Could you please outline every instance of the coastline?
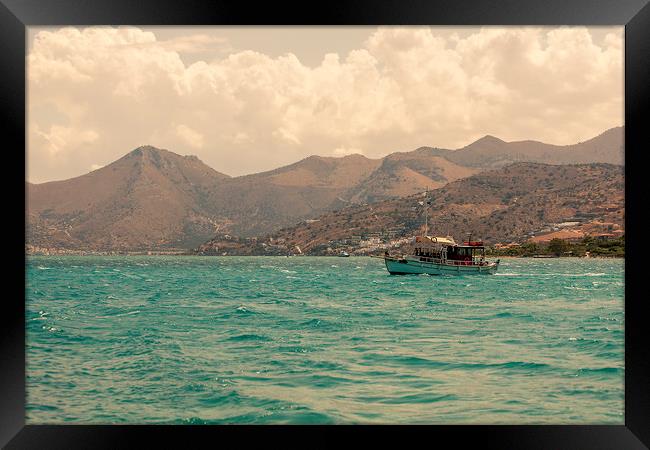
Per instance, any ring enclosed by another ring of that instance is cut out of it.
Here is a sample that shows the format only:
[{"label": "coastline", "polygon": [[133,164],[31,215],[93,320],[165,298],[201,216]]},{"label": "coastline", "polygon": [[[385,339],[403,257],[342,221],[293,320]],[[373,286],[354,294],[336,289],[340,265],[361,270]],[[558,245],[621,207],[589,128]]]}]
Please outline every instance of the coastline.
[{"label": "coastline", "polygon": [[[257,255],[255,254],[241,255],[232,254],[226,255],[199,254],[191,252],[159,252],[155,251],[135,252],[103,252],[81,251],[76,252],[72,251],[65,251],[63,252],[37,253],[25,253],[25,257],[44,256],[121,256],[187,256],[219,258],[240,257],[277,257],[284,258],[288,256],[284,255],[267,255],[263,254]],[[542,258],[550,260],[560,259],[564,260],[569,259],[625,259],[625,256],[562,256],[558,257]],[[501,256],[493,255],[488,257],[490,259],[543,259],[530,256],[511,256],[513,255]],[[337,255],[293,255],[293,257],[341,258]],[[377,255],[350,255],[350,257],[359,258],[370,258]]]}]

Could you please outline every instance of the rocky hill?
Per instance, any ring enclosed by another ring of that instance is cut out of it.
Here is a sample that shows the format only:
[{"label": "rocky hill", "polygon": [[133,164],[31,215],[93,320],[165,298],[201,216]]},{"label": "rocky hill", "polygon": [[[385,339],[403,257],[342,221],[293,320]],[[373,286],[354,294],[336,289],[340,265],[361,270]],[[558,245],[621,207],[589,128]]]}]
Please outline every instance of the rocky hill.
[{"label": "rocky hill", "polygon": [[196,245],[215,234],[218,225],[230,223],[211,206],[208,194],[218,189],[229,177],[214,170],[192,156],[180,156],[171,152],[150,147],[140,147],[113,163],[83,176],[63,181],[27,185],[27,209],[28,215],[27,242],[35,247],[95,250],[134,250],[171,247],[186,247]]},{"label": "rocky hill", "polygon": [[[460,242],[468,232],[490,243],[509,241],[523,241],[546,227],[571,221],[573,226],[588,227],[595,232],[624,227],[624,186],[623,167],[609,164],[563,165],[551,165],[536,163],[515,163],[505,167],[484,172],[448,184],[429,193],[432,204],[429,216],[429,234],[453,235]],[[356,252],[387,247],[374,245],[380,242],[404,245],[410,236],[424,232],[423,210],[424,192],[406,197],[369,204],[351,206],[284,229],[260,239],[250,240],[219,236],[199,247],[197,253],[210,254],[283,254],[300,251],[309,254],[331,254],[343,250]]]}]

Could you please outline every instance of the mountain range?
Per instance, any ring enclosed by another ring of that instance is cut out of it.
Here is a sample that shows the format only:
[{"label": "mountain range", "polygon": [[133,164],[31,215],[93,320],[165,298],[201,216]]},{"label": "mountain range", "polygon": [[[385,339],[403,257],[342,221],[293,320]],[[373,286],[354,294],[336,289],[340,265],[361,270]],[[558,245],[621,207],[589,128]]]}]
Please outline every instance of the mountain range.
[{"label": "mountain range", "polygon": [[[624,229],[624,175],[622,166],[602,163],[567,165],[555,165],[519,162],[454,181],[427,194],[431,204],[428,214],[428,233],[435,235],[451,235],[458,241],[464,240],[470,231],[476,239],[492,244],[499,242],[524,241],[537,232],[565,226],[595,234]],[[414,195],[369,204],[349,206],[291,226],[261,238],[243,239],[220,235],[197,248],[198,254],[277,254],[300,253],[320,255],[335,254],[343,250],[362,254],[378,249],[369,239],[374,237],[407,245],[410,237],[425,233],[424,211],[426,199],[422,192]]]},{"label": "mountain range", "polygon": [[[482,172],[523,161],[557,165],[591,163],[623,164],[623,127],[609,130],[587,141],[573,145],[559,146],[533,141],[506,142],[488,135],[461,149],[453,150],[424,147],[408,152],[396,152],[377,160],[356,154],[338,158],[311,156],[293,164],[266,172],[236,177],[230,177],[211,168],[194,156],[181,156],[169,151],[147,146],[137,148],[115,162],[87,174],[67,180],[37,184],[27,183],[27,243],[33,247],[96,251],[128,251],[193,248],[221,232],[241,236],[261,236],[332,211],[416,194],[428,188],[435,189]],[[528,180],[516,180],[525,191]]]}]

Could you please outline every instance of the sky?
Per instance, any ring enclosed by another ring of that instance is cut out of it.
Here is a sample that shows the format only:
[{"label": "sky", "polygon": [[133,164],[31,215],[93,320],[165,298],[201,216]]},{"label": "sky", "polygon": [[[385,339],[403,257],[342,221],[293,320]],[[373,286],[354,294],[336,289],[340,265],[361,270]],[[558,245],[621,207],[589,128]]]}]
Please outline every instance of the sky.
[{"label": "sky", "polygon": [[623,27],[212,27],[128,27],[29,27],[27,35],[27,181],[38,183],[75,177],[107,165],[141,145],[151,145],[185,155],[195,155],[217,171],[235,176],[269,170],[315,155],[339,157],[356,152],[375,159],[396,151],[410,151],[422,146],[458,149],[488,134],[509,141],[532,139],[561,146],[584,141],[624,122]]}]

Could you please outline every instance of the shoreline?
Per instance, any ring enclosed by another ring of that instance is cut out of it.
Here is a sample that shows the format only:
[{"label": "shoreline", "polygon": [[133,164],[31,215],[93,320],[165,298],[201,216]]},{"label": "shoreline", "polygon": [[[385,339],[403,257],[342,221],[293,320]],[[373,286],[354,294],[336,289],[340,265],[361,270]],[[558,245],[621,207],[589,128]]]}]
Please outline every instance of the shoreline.
[{"label": "shoreline", "polygon": [[[58,256],[73,256],[77,257],[84,256],[105,256],[109,257],[118,256],[130,257],[137,256],[187,256],[213,258],[250,257],[273,257],[286,258],[286,255],[210,255],[189,253],[155,252],[112,253],[108,252],[68,252],[64,253],[55,253],[51,254],[35,253],[25,253],[26,258],[37,256],[40,257]],[[566,256],[547,258],[535,258],[531,256],[491,256],[487,259],[536,259],[551,260],[560,259],[564,260],[569,259],[625,259],[625,256],[592,256],[586,257],[570,256]],[[341,258],[339,255],[294,255],[290,258],[299,257],[308,257]],[[363,257],[368,258],[378,255],[349,255],[353,258]]]}]

